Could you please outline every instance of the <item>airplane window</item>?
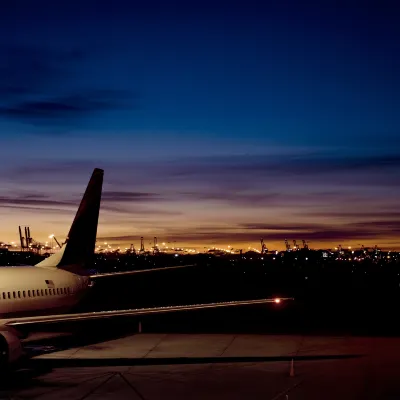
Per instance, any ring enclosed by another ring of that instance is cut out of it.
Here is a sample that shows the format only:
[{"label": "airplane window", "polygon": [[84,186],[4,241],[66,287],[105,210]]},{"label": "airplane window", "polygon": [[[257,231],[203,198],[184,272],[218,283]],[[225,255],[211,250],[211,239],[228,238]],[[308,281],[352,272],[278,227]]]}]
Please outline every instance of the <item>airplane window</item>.
[{"label": "airplane window", "polygon": [[41,296],[44,296],[44,292],[42,288],[41,291]]},{"label": "airplane window", "polygon": [[31,294],[29,289],[28,292],[28,297],[31,297]]},{"label": "airplane window", "polygon": [[12,298],[11,297],[11,293],[9,291],[8,293],[8,299]]},{"label": "airplane window", "polygon": [[32,290],[32,297],[35,297],[35,290]]},{"label": "airplane window", "polygon": [[13,297],[16,298],[16,292],[14,290],[13,295]]},{"label": "airplane window", "polygon": [[53,295],[57,294],[56,293],[56,290],[54,288],[53,290]]},{"label": "airplane window", "polygon": [[6,294],[7,293],[3,292],[3,299],[6,299]]},{"label": "airplane window", "polygon": [[21,293],[22,292],[18,291],[18,298],[21,298]]},{"label": "airplane window", "polygon": [[23,296],[25,299],[26,295],[26,292],[24,290],[23,292]]},{"label": "airplane window", "polygon": [[37,290],[37,296],[40,296],[40,292],[41,291]]},{"label": "airplane window", "polygon": [[64,294],[67,294],[67,288],[64,288]]},{"label": "airplane window", "polygon": [[47,297],[48,292],[47,294],[47,289],[45,289],[45,294]]},{"label": "airplane window", "polygon": [[57,290],[57,295],[59,295],[60,294],[59,289],[60,288],[55,289]]}]

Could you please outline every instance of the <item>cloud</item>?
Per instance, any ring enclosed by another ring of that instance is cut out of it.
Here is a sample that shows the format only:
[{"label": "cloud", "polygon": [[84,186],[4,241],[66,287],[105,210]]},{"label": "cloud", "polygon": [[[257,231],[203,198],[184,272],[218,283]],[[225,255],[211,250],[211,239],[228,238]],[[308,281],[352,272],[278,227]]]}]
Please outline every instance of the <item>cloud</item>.
[{"label": "cloud", "polygon": [[295,232],[308,232],[317,229],[323,229],[323,225],[319,224],[290,224],[284,223],[280,224],[276,223],[247,223],[239,225],[241,229],[248,230],[254,230],[261,231],[259,230],[267,231],[271,231],[286,232],[290,231]]},{"label": "cloud", "polygon": [[[42,211],[60,211],[70,210],[70,212],[78,209],[79,202],[71,198],[71,200],[57,200],[48,196],[37,194],[26,194],[22,195],[0,196],[0,208],[20,209]],[[130,210],[114,204],[113,201],[109,200],[102,203],[101,207],[103,210],[120,213],[128,213]]]},{"label": "cloud", "polygon": [[113,191],[103,191],[102,195],[102,199],[108,202],[137,202],[158,201],[163,199],[159,194],[154,193],[140,192],[135,192]]},{"label": "cloud", "polygon": [[34,46],[20,45],[2,47],[1,50],[3,54],[2,62],[0,64],[0,97],[2,101],[10,101],[17,97],[42,94],[52,90],[53,85],[58,85],[61,78],[68,77],[68,69],[84,58],[84,53],[78,49],[73,49],[65,51]]},{"label": "cloud", "polygon": [[275,156],[233,156],[206,158],[197,158],[193,160],[186,160],[182,159],[166,166],[171,174],[177,176],[186,176],[196,177],[200,175],[215,176],[229,176],[236,177],[239,173],[248,177],[254,174],[263,174],[258,176],[261,181],[263,176],[268,176],[272,177],[277,174],[290,176],[307,174],[318,175],[326,173],[331,173],[336,174],[342,172],[373,170],[379,170],[391,168],[400,168],[400,156],[396,154],[390,154],[379,156],[334,156],[327,154],[321,154],[317,155],[307,155],[303,156],[289,155],[283,157],[279,155]]},{"label": "cloud", "polygon": [[83,118],[99,112],[137,108],[137,96],[124,90],[113,90],[103,86],[103,82],[96,83],[98,87],[85,87],[83,83],[78,87],[76,82],[79,81],[80,63],[85,57],[85,53],[79,49],[73,49],[65,51],[25,46],[6,47],[4,61],[0,65],[0,117],[14,120],[35,125],[47,125],[62,126],[66,124],[74,124]]},{"label": "cloud", "polygon": [[[175,228],[171,227],[161,234],[166,240],[189,243],[219,243],[258,242],[262,236],[266,242],[282,242],[286,239],[306,240],[310,242],[328,242],[339,243],[351,240],[365,240],[376,239],[379,243],[379,240],[386,240],[400,233],[400,221],[389,222],[382,220],[357,224],[347,223],[339,224],[335,226],[319,223],[290,224],[286,223],[279,224],[261,223],[235,224],[233,221],[230,227],[223,228],[220,226],[199,227],[192,230]],[[117,238],[108,237],[108,240],[132,240],[134,237],[126,236],[121,236]],[[159,232],[155,226],[153,234],[157,236]]]},{"label": "cloud", "polygon": [[[260,233],[255,233],[243,231],[232,231],[228,230],[224,231],[218,229],[201,232],[193,231],[183,231],[179,233],[159,232],[155,227],[154,231],[147,235],[154,236],[161,236],[164,241],[172,242],[174,241],[182,243],[191,243],[195,245],[202,244],[227,243],[258,243],[262,236],[267,245],[270,242],[282,242],[287,239],[296,238],[298,241],[304,239],[311,242],[338,242],[352,240],[375,239],[379,240],[380,236],[372,232],[361,232],[357,230],[326,229],[328,230],[310,232],[306,235],[302,234],[297,235],[293,234],[290,238],[287,237],[287,233],[281,232],[274,232],[267,235],[261,236]],[[107,235],[98,239],[113,242],[129,242],[137,240],[140,235]]]},{"label": "cloud", "polygon": [[[394,204],[396,188],[384,178],[397,168],[397,157],[364,157],[356,166],[374,164],[383,168],[375,176],[367,169],[365,173],[365,184],[343,185],[343,177],[348,176],[353,167],[352,161],[345,169],[345,159],[339,156],[333,165],[343,165],[342,170],[329,175],[329,179],[319,171],[313,177],[312,170],[318,168],[313,155],[310,159],[309,173],[305,176],[299,175],[294,176],[287,172],[265,174],[250,172],[251,160],[241,157],[207,160],[200,158],[177,160],[163,160],[136,162],[104,162],[106,175],[102,207],[101,220],[105,227],[103,236],[109,241],[129,242],[138,236],[129,234],[137,232],[193,245],[217,243],[257,243],[262,236],[266,242],[283,243],[284,239],[308,240],[312,243],[330,242],[336,245],[350,240],[382,243],[399,236],[400,221]],[[10,171],[10,186],[23,183],[26,190],[32,188],[32,192],[18,192],[19,206],[32,206],[28,200],[35,200],[37,207],[45,207],[44,203],[54,198],[37,197],[43,193],[51,193],[50,181],[57,188],[54,192],[64,196],[66,191],[68,198],[55,197],[56,201],[68,201],[72,216],[79,202],[79,197],[87,182],[88,174],[82,172],[91,170],[92,161],[61,162],[56,160],[52,162],[43,161]],[[288,157],[284,160],[266,160],[270,164],[288,163],[295,169],[296,162],[307,166],[307,158]],[[193,167],[194,176],[173,173],[186,170],[188,164]],[[120,224],[114,222],[126,217],[126,223]],[[233,172],[231,168],[235,160],[237,169]],[[204,227],[206,221],[212,222],[211,226]],[[240,162],[245,165],[244,171],[240,167]],[[255,157],[256,171],[259,166]],[[60,186],[60,175],[64,181]]]},{"label": "cloud", "polygon": [[307,213],[310,217],[316,217],[339,218],[356,218],[369,219],[367,220],[380,218],[399,219],[400,217],[400,212],[393,210],[394,211],[369,210],[368,212],[360,210],[356,210],[348,211],[345,210],[341,211],[333,211],[329,210],[323,211],[311,211]]},{"label": "cloud", "polygon": [[197,243],[212,242],[245,242],[250,243],[258,242],[262,236],[266,242],[282,242],[286,239],[306,240],[312,242],[344,242],[350,240],[377,239],[388,236],[386,235],[380,235],[380,231],[361,231],[358,229],[327,229],[323,230],[317,230],[305,233],[299,232],[292,232],[288,238],[288,232],[270,232],[262,234],[243,231],[223,231],[189,232],[167,236],[168,240],[173,240]]},{"label": "cloud", "polygon": [[205,190],[202,192],[186,192],[176,193],[175,198],[186,199],[194,201],[206,201],[228,203],[234,205],[251,205],[256,206],[268,204],[272,202],[276,203],[281,196],[279,193],[258,192],[260,193],[252,192],[240,192],[238,189],[230,191],[222,184],[221,190],[218,191],[214,189],[209,190]]},{"label": "cloud", "polygon": [[0,107],[0,116],[1,116],[42,125],[48,123],[52,124],[55,120],[64,121],[73,121],[79,118],[102,111],[109,111],[126,107],[119,101],[127,95],[122,91],[87,91],[89,92],[54,98],[44,98],[40,100],[32,100],[13,103],[5,107]]},{"label": "cloud", "polygon": [[378,232],[376,231],[391,233],[393,234],[400,233],[400,219],[392,219],[390,220],[377,220],[361,222],[352,223],[351,226],[365,232],[367,231]]},{"label": "cloud", "polygon": [[16,205],[8,204],[0,204],[0,208],[3,209],[10,209],[23,210],[39,212],[37,211],[43,211],[47,213],[66,214],[70,214],[70,211],[66,209],[55,208],[44,206],[42,207],[34,206]]},{"label": "cloud", "polygon": [[[277,188],[283,186],[288,189],[287,181],[293,182],[293,187],[298,191],[315,183],[310,180],[310,176],[320,179],[325,183],[334,182],[334,190],[326,186],[315,185],[314,195],[322,198],[339,197],[341,193],[336,184],[338,180],[345,185],[350,183],[354,186],[364,186],[368,183],[377,184],[381,183],[390,186],[399,186],[391,174],[385,174],[376,179],[376,175],[369,175],[373,172],[379,173],[396,172],[400,169],[400,156],[389,154],[382,156],[374,156],[366,155],[353,158],[342,156],[334,157],[322,154],[305,156],[287,155],[283,157],[279,155],[273,157],[269,155],[197,157],[188,158],[185,154],[178,158],[162,159],[136,162],[130,161],[79,160],[67,162],[58,160],[34,163],[16,168],[12,173],[22,175],[29,174],[30,176],[46,174],[53,175],[54,170],[64,172],[67,168],[69,173],[77,174],[100,163],[108,175],[114,177],[122,175],[127,184],[156,183],[164,182],[171,183],[187,184],[192,189],[180,190],[181,194],[190,197],[202,196],[206,190],[210,193],[209,197],[220,197],[222,191],[249,193],[258,193],[260,188],[272,195],[278,192]],[[352,190],[351,195],[357,195],[358,191]],[[330,181],[326,182],[325,177],[328,173]],[[285,185],[279,185],[283,181]]]},{"label": "cloud", "polygon": [[[70,206],[74,204],[74,203],[66,201],[49,200],[43,199],[25,197],[20,198],[8,197],[0,196],[0,206],[16,205],[39,206],[53,206],[57,207],[62,206]],[[31,196],[34,197],[36,196]]]}]

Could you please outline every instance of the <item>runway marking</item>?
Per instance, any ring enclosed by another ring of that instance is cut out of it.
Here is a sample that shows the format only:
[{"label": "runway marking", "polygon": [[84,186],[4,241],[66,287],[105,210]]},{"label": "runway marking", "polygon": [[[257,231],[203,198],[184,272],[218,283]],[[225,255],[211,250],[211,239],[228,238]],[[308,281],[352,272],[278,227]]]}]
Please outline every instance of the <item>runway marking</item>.
[{"label": "runway marking", "polygon": [[[140,393],[138,389],[125,377],[123,373],[119,373],[120,376],[132,390],[141,400],[145,400],[144,396]],[[128,372],[128,374],[134,376],[134,375]]]},{"label": "runway marking", "polygon": [[80,398],[77,400],[83,400],[90,396],[92,394],[99,388],[105,384],[113,378],[116,375],[111,373],[109,377],[102,382],[94,388],[92,389]]},{"label": "runway marking", "polygon": [[[223,355],[228,349],[232,344],[236,338],[237,336],[238,335],[233,335],[232,339],[230,340],[226,346],[222,351],[217,357],[222,357]],[[209,366],[209,369],[213,369],[216,364],[215,362],[211,362]]]},{"label": "runway marking", "polygon": [[141,358],[146,358],[151,352],[155,350],[158,346],[168,335],[169,334],[164,334],[156,344]]},{"label": "runway marking", "polygon": [[223,355],[232,344],[236,338],[238,336],[234,335],[233,336],[233,337],[229,342],[220,355],[219,355],[220,357],[223,356]]},{"label": "runway marking", "polygon": [[[34,394],[33,396],[26,395],[22,396],[27,399],[32,399],[39,398],[42,396],[46,396],[51,394],[52,393],[61,391],[65,389],[67,389],[65,387],[58,387],[51,389],[38,394]],[[109,372],[98,375],[94,376],[93,376],[78,382],[78,384],[72,382],[67,388],[68,390],[68,388],[78,385],[84,384],[97,379],[104,378],[108,376]],[[50,377],[50,381],[53,382],[63,382],[67,379],[71,377],[69,376],[63,376],[58,378]]]},{"label": "runway marking", "polygon": [[[301,384],[302,382],[303,384],[303,379],[292,386],[286,389],[279,393],[270,400],[277,400],[286,395],[291,391]],[[286,398],[288,398],[287,396]]]}]

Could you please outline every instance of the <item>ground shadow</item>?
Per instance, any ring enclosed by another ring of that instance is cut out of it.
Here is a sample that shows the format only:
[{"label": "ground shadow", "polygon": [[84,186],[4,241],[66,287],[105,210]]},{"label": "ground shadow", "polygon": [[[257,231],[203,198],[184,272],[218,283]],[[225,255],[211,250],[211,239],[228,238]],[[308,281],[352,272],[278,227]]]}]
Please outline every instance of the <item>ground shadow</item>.
[{"label": "ground shadow", "polygon": [[292,359],[296,361],[330,360],[341,359],[349,359],[363,357],[359,354],[342,354],[340,355],[315,355],[293,356],[257,356],[211,357],[188,357],[132,358],[49,358],[38,358],[27,361],[26,366],[32,368],[61,368],[84,367],[117,366],[154,366],[161,365],[194,364],[238,363],[251,363],[274,362],[291,361]]}]

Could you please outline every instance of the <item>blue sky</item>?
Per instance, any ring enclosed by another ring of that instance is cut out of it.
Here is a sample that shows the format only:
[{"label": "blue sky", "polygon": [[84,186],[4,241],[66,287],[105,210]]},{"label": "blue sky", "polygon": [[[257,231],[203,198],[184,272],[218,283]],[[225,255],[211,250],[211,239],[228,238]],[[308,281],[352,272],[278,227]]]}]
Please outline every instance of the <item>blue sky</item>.
[{"label": "blue sky", "polygon": [[120,1],[35,1],[15,1],[0,8],[0,155],[3,167],[0,172],[0,240],[15,240],[18,224],[28,224],[39,241],[50,233],[65,234],[92,168],[105,168],[105,194],[98,235],[116,243],[137,242],[140,235],[158,236],[193,246],[217,244],[255,245],[262,236],[271,246],[282,247],[284,237],[310,240],[316,245],[346,243],[375,243],[391,247],[398,247],[399,217],[397,210],[399,161],[400,49],[399,7],[393,2],[319,2],[303,4],[296,1],[247,2],[231,1],[124,2]]}]

